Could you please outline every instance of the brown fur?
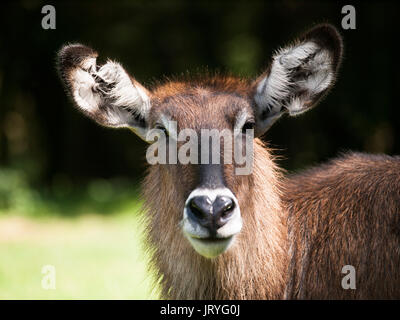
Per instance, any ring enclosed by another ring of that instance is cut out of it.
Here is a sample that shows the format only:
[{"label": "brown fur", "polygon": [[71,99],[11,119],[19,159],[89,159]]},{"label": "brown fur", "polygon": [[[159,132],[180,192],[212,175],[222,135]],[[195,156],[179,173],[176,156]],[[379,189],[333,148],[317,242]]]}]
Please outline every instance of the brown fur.
[{"label": "brown fur", "polygon": [[[260,155],[254,162],[254,174],[250,176],[234,176],[232,166],[225,165],[223,170],[227,185],[237,197],[246,223],[231,249],[220,257],[210,260],[197,254],[179,229],[185,201],[189,193],[195,188],[197,181],[195,165],[156,165],[150,167],[143,186],[146,212],[144,216],[147,229],[149,249],[152,253],[152,266],[161,280],[162,296],[166,298],[179,299],[272,299],[281,298],[286,281],[285,277],[287,265],[286,244],[286,222],[282,214],[278,192],[281,173],[275,165],[269,153],[258,139],[253,146]],[[245,108],[252,114],[251,104],[245,82],[236,78],[215,76],[211,78],[201,78],[167,83],[158,87],[152,91],[152,111],[149,122],[155,121],[160,111],[178,121],[178,127],[198,130],[202,128],[228,128],[232,126],[236,113]],[[249,186],[255,190],[252,198],[247,193]],[[178,176],[183,178],[176,184]],[[248,243],[258,243],[253,247]],[[255,208],[266,208],[259,211]],[[265,186],[266,181],[270,182]]]},{"label": "brown fur", "polygon": [[[222,179],[238,200],[243,220],[243,229],[236,237],[233,246],[215,259],[207,259],[196,253],[182,233],[180,225],[186,198],[199,182],[198,165],[154,165],[149,167],[143,186],[145,205],[144,221],[146,228],[148,248],[152,255],[151,265],[160,282],[162,297],[173,299],[284,299],[400,298],[400,157],[349,154],[323,165],[299,174],[285,177],[276,164],[269,148],[263,145],[259,139],[255,139],[253,173],[246,176],[234,175],[234,165],[220,166]],[[206,76],[169,81],[146,92],[151,100],[151,109],[146,119],[142,116],[132,122],[136,128],[154,128],[161,113],[176,121],[179,130],[183,128],[200,129],[233,129],[237,114],[246,109],[249,120],[254,120],[254,82],[227,76]],[[85,57],[97,55],[94,51],[81,45],[69,45],[60,50],[59,57],[60,74],[69,93],[72,89],[71,70],[80,67]],[[337,72],[342,50],[341,38],[333,27],[322,25],[312,30],[306,35],[332,51],[334,68]],[[343,265],[353,265],[356,270],[356,290],[344,290],[341,286]],[[103,125],[110,125],[95,113],[86,110],[86,114]],[[107,115],[110,99],[96,111]]]},{"label": "brown fur", "polygon": [[[290,177],[286,181],[283,196],[288,212],[289,237],[291,258],[287,294],[287,298],[318,299],[400,299],[400,169],[400,157],[358,154],[348,154],[327,164]],[[345,276],[341,272],[343,265],[353,265],[356,271],[356,290],[344,290],[341,286],[341,279]]]},{"label": "brown fur", "polygon": [[[237,195],[245,224],[234,245],[228,252],[213,260],[207,259],[197,254],[179,229],[185,199],[181,184],[161,166],[151,166],[143,187],[146,204],[146,220],[149,243],[153,253],[152,263],[161,281],[163,297],[175,299],[271,299],[282,298],[285,282],[287,261],[286,240],[286,222],[280,206],[279,191],[279,182],[282,177],[267,150],[260,142],[255,141],[255,152],[261,156],[255,158],[254,174],[243,181],[231,181],[231,190]],[[253,190],[251,198],[248,193],[249,186]]]},{"label": "brown fur", "polygon": [[[400,261],[399,239],[400,175],[400,160],[396,158],[355,154],[346,156],[299,175],[290,176],[285,178],[274,162],[269,149],[256,139],[254,143],[254,170],[251,176],[235,176],[228,165],[223,167],[228,186],[238,198],[244,222],[244,226],[233,247],[216,259],[210,260],[197,254],[183,235],[179,226],[186,196],[197,185],[194,165],[161,165],[151,166],[143,186],[145,201],[145,220],[149,248],[152,253],[152,266],[159,278],[164,298],[181,299],[215,299],[350,298],[400,298],[400,273],[396,271]],[[235,113],[235,108],[251,108],[247,97],[239,95],[219,94],[204,82],[202,87],[181,82],[177,90],[172,83],[153,91],[154,113],[171,111],[181,126],[200,128],[206,127],[221,128],[229,125],[225,115]],[[341,272],[343,265],[354,265],[357,273],[357,290],[344,290],[341,286],[341,279],[345,276]]]}]

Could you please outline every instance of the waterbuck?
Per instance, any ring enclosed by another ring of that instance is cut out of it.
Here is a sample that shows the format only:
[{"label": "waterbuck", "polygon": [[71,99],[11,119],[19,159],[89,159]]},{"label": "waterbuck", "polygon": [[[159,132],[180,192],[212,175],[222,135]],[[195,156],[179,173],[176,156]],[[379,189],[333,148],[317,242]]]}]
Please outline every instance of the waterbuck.
[{"label": "waterbuck", "polygon": [[[185,141],[176,138],[178,132],[171,132],[169,122],[176,122],[176,131],[188,129],[200,136],[201,129],[228,130],[236,141],[245,141],[254,134],[255,138],[243,150],[252,149],[252,170],[247,174],[236,174],[237,162],[226,163],[221,151],[220,162],[157,163],[150,165],[143,186],[147,241],[152,257],[151,264],[158,277],[163,298],[180,299],[295,299],[400,298],[400,157],[349,153],[328,163],[295,175],[287,175],[276,165],[271,150],[259,139],[281,115],[296,116],[314,107],[334,84],[342,54],[342,40],[336,29],[328,23],[316,26],[273,55],[269,68],[256,79],[243,79],[231,76],[206,74],[167,81],[148,90],[127,73],[119,63],[110,60],[101,66],[96,65],[97,52],[81,44],[65,45],[58,54],[58,68],[62,80],[78,109],[101,125],[116,128],[129,128],[147,142],[150,130],[162,131],[167,148],[171,143],[183,148]],[[349,266],[353,271],[350,288],[343,284],[343,266]],[[234,146],[227,151],[234,153]]]}]

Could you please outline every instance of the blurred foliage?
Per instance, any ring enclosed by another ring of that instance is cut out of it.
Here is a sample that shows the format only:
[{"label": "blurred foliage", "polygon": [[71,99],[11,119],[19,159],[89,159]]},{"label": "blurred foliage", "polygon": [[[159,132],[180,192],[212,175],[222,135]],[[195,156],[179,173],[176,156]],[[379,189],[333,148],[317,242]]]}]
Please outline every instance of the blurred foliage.
[{"label": "blurred foliage", "polygon": [[[154,80],[206,67],[230,72],[242,76],[255,77],[267,67],[272,52],[317,22],[331,22],[340,29],[343,2],[285,0],[265,2],[259,1],[115,1],[61,1],[54,3],[56,10],[56,30],[42,30],[41,25],[41,8],[48,2],[36,0],[1,2],[0,22],[0,210],[40,213],[48,210],[64,214],[95,207],[104,212],[113,212],[112,206],[136,196],[135,187],[145,173],[145,144],[128,131],[104,129],[91,122],[73,108],[62,87],[55,68],[55,54],[62,45],[69,42],[79,42],[92,46],[100,53],[100,62],[110,57],[119,61],[142,83],[150,85]],[[335,156],[341,151],[351,150],[400,154],[400,119],[396,100],[399,86],[397,48],[399,5],[395,2],[355,2],[357,17],[357,30],[341,30],[345,44],[345,57],[336,87],[318,108],[298,118],[287,118],[280,121],[265,136],[285,159],[281,163],[286,169],[297,170]]]},{"label": "blurred foliage", "polygon": [[[146,263],[147,257],[142,248],[142,237],[136,216],[130,210],[128,214],[120,214],[111,216],[85,215],[74,218],[59,217],[55,218],[8,217],[0,216],[0,300],[5,299],[154,299],[158,297],[158,288],[152,288],[153,279],[151,274],[147,272]],[[55,267],[56,273],[56,290],[43,290],[41,283],[43,278],[42,269],[46,265],[51,265]]]},{"label": "blurred foliage", "polygon": [[129,210],[133,212],[137,212],[140,205],[138,188],[131,185],[130,181],[122,179],[93,179],[84,185],[74,186],[70,181],[67,176],[57,175],[50,187],[45,187],[33,188],[29,183],[26,174],[19,170],[5,169],[0,169],[0,214],[12,214],[16,213],[31,216],[55,216],[59,215],[74,216],[87,213],[108,214],[120,213]]}]

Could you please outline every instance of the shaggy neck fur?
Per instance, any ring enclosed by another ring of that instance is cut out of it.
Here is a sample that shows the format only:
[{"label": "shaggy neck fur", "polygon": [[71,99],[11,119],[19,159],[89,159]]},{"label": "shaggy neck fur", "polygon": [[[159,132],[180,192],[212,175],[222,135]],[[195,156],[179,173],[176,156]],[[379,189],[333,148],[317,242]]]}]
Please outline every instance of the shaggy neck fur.
[{"label": "shaggy neck fur", "polygon": [[181,219],[185,200],[176,183],[179,179],[170,176],[167,171],[158,166],[151,166],[143,187],[145,206],[144,220],[146,227],[148,248],[151,254],[151,266],[158,276],[163,298],[174,299],[281,299],[285,288],[287,264],[287,231],[285,214],[281,207],[279,187],[282,176],[273,161],[268,150],[256,139],[254,145],[254,173],[246,179],[244,183],[239,183],[233,191],[238,199],[241,209],[244,224],[242,230],[229,250],[215,259],[206,259],[195,252],[181,231],[179,223]]}]

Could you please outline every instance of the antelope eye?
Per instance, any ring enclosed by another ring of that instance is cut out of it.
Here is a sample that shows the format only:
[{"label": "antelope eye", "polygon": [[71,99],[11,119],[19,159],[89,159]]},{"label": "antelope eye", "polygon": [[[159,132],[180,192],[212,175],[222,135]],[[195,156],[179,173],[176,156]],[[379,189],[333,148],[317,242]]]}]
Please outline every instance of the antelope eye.
[{"label": "antelope eye", "polygon": [[170,136],[169,135],[168,131],[167,130],[163,125],[159,124],[158,123],[155,127],[155,129],[157,129],[163,131],[166,137]]},{"label": "antelope eye", "polygon": [[246,134],[246,130],[249,130],[254,129],[255,125],[255,122],[253,121],[248,121],[243,125],[242,129],[242,133],[245,134]]}]

